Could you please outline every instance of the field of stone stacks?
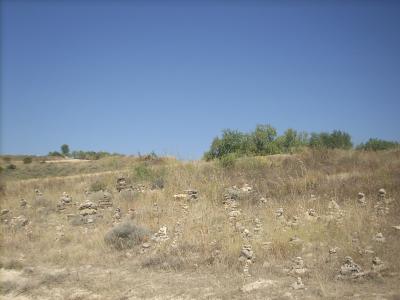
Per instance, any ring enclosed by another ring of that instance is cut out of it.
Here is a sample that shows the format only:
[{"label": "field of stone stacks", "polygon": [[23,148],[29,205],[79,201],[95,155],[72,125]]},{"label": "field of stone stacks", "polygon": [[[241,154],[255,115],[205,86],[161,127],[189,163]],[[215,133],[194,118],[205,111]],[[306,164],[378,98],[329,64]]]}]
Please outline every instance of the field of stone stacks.
[{"label": "field of stone stacks", "polygon": [[[61,164],[19,164],[16,170],[2,174],[1,199],[1,222],[0,299],[275,299],[317,299],[321,298],[374,299],[400,299],[400,152],[310,151],[299,154],[239,159],[232,168],[224,168],[217,162],[179,162],[172,160],[140,160],[132,158],[120,158],[125,164],[108,164],[101,161],[75,163],[73,167]],[[69,174],[64,176],[46,176],[50,174]]]}]

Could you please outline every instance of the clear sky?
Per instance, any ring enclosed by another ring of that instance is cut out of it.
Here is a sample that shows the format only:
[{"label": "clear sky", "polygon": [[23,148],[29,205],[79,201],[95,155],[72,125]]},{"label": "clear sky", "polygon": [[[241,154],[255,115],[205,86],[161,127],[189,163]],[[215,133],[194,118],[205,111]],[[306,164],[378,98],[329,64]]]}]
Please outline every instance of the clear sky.
[{"label": "clear sky", "polygon": [[226,128],[250,131],[258,124],[272,124],[281,134],[286,128],[315,132],[337,129],[348,131],[356,143],[375,137],[400,141],[400,1],[117,1],[34,1],[3,0],[1,10],[1,152],[11,154],[45,154],[67,143],[72,150],[101,150],[131,154],[154,151],[160,154],[169,154],[188,159],[199,158],[208,148],[213,138]]}]

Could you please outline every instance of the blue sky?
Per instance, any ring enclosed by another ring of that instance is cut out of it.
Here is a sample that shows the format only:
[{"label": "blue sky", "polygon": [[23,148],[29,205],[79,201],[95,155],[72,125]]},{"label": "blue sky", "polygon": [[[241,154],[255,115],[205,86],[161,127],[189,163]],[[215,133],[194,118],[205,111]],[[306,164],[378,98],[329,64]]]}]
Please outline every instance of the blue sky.
[{"label": "blue sky", "polygon": [[226,128],[250,131],[258,124],[271,124],[281,133],[288,128],[317,132],[338,129],[348,131],[356,143],[375,137],[400,141],[400,1],[178,1],[33,1],[4,0],[1,11],[1,152],[12,154],[44,154],[57,149],[65,142],[74,150],[101,150],[131,154],[154,151],[187,159],[199,158],[208,148],[213,138]]}]

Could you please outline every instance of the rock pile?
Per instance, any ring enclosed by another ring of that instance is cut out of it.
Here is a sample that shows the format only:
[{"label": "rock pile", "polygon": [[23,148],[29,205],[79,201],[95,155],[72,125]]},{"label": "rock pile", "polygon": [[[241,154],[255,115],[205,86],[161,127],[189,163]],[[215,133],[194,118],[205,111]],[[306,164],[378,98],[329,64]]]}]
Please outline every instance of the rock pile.
[{"label": "rock pile", "polygon": [[294,262],[289,270],[289,274],[296,275],[300,275],[305,274],[309,271],[308,270],[305,266],[303,259],[301,257],[297,257],[292,260]]},{"label": "rock pile", "polygon": [[20,207],[22,208],[26,208],[27,206],[27,202],[23,197],[20,201]]},{"label": "rock pile", "polygon": [[364,206],[368,203],[366,203],[365,194],[361,192],[358,193],[358,198],[357,200],[360,205]]},{"label": "rock pile", "polygon": [[240,254],[239,261],[240,261],[244,264],[243,269],[243,274],[247,277],[251,276],[250,275],[249,270],[250,266],[255,258],[254,253],[250,244],[244,244],[242,247]]},{"label": "rock pile", "polygon": [[254,234],[256,237],[260,237],[259,236],[262,231],[262,222],[257,218],[255,218],[254,221],[254,229],[253,227]]},{"label": "rock pile", "polygon": [[384,237],[382,233],[377,233],[373,238],[373,240],[380,243],[384,243],[386,242],[386,238]]},{"label": "rock pile", "polygon": [[113,216],[114,222],[115,223],[119,223],[121,221],[122,215],[121,210],[120,208],[116,208]]},{"label": "rock pile", "polygon": [[372,272],[378,273],[382,273],[380,272],[387,270],[387,266],[386,265],[379,257],[375,257],[372,261]]},{"label": "rock pile", "polygon": [[156,242],[163,242],[170,239],[167,233],[167,225],[166,227],[165,225],[161,227],[158,232],[153,235],[151,239]]},{"label": "rock pile", "polygon": [[79,212],[80,215],[83,216],[95,215],[97,212],[97,205],[94,203],[90,201],[85,201],[85,202],[81,204],[78,208]]},{"label": "rock pile", "polygon": [[65,209],[67,207],[65,206],[70,206],[72,203],[72,197],[71,197],[65,192],[63,192],[63,193],[58,204],[57,205],[57,209],[60,211]]},{"label": "rock pile", "polygon": [[295,281],[291,286],[291,288],[295,290],[304,289],[305,287],[302,281],[301,277],[297,277],[296,283]]},{"label": "rock pile", "polygon": [[112,207],[113,206],[112,197],[111,193],[110,193],[106,191],[97,191],[99,192],[95,192],[88,195],[88,200],[94,203],[96,203],[98,208],[103,208],[103,209]]},{"label": "rock pile", "polygon": [[185,190],[181,193],[176,194],[173,196],[175,200],[197,200],[198,198],[198,191],[193,189],[189,189]]},{"label": "rock pile", "polygon": [[343,264],[340,269],[339,275],[336,277],[339,279],[356,279],[361,277],[365,275],[360,266],[356,264],[350,256],[346,256]]},{"label": "rock pile", "polygon": [[125,177],[118,177],[117,180],[116,184],[116,188],[117,192],[120,192],[125,190],[129,190],[129,191],[133,190],[132,186],[129,186]]},{"label": "rock pile", "polygon": [[13,217],[10,222],[10,224],[12,227],[19,228],[23,227],[27,225],[28,225],[29,221],[25,216],[21,215],[17,217]]},{"label": "rock pile", "polygon": [[386,198],[386,193],[385,189],[381,188],[378,192],[378,200],[374,207],[378,216],[383,216],[389,213],[389,209],[388,205],[391,201],[391,199]]}]

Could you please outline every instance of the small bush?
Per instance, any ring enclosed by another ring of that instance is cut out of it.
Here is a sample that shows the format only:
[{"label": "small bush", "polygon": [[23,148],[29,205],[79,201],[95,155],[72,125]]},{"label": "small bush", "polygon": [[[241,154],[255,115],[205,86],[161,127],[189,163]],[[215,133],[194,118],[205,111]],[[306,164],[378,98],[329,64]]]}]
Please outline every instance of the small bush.
[{"label": "small bush", "polygon": [[356,148],[359,150],[374,151],[387,150],[391,149],[398,148],[400,147],[400,145],[398,142],[390,141],[383,140],[375,138],[370,138],[365,144],[361,144]]},{"label": "small bush", "polygon": [[140,244],[148,240],[150,236],[150,232],[148,230],[141,227],[137,226],[131,222],[124,222],[111,229],[105,236],[105,242],[112,247],[119,250],[130,248]]},{"label": "small bush", "polygon": [[90,186],[90,191],[92,192],[105,191],[107,187],[105,183],[100,181],[97,181],[93,182]]},{"label": "small bush", "polygon": [[15,170],[17,168],[15,164],[9,164],[7,167],[7,169],[11,170]]},{"label": "small bush", "polygon": [[236,162],[237,155],[236,155],[233,153],[225,155],[221,158],[220,158],[219,162],[220,166],[226,169],[230,169],[234,167]]},{"label": "small bush", "polygon": [[23,163],[25,164],[29,164],[32,163],[33,159],[32,161],[32,157],[26,157],[23,159]]}]

